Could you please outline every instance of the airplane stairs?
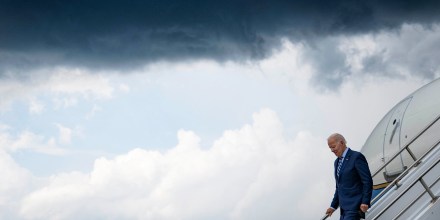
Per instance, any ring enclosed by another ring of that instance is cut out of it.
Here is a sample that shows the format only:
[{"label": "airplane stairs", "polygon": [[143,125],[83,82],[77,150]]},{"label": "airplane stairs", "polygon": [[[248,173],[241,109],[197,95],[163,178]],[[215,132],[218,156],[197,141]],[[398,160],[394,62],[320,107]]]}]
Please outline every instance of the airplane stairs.
[{"label": "airplane stairs", "polygon": [[411,220],[415,219],[424,220],[440,220],[440,199],[438,199],[440,192],[440,144],[438,141],[424,156],[414,162],[414,164],[392,182],[373,200],[373,204],[366,214],[366,220],[389,220],[393,219]]}]

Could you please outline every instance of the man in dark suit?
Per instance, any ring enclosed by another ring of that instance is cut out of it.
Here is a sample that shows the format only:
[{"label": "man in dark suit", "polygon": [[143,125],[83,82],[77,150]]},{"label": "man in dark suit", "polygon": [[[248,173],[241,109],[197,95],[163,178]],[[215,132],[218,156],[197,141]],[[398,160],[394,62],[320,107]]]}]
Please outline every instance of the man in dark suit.
[{"label": "man in dark suit", "polygon": [[335,172],[334,173],[336,181],[336,187],[333,199],[331,203],[331,207],[327,209],[326,214],[330,216],[339,206],[341,214],[340,220],[359,220],[369,208],[372,194],[372,183],[373,185],[371,174],[366,159],[362,153],[352,150],[346,146],[346,139],[341,135],[337,133],[333,134],[327,139],[329,148],[337,157],[334,163]]}]

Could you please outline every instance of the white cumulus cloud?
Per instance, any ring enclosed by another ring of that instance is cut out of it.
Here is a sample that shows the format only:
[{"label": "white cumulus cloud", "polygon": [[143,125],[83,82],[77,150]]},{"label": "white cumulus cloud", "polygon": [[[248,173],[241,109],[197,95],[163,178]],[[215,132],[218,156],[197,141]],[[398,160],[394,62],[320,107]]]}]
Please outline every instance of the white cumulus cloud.
[{"label": "white cumulus cloud", "polygon": [[29,172],[18,165],[11,156],[4,151],[5,150],[0,149],[0,168],[1,172],[0,179],[0,219],[13,219],[17,218],[17,211],[20,206],[20,200],[31,188],[34,178]]},{"label": "white cumulus cloud", "polygon": [[[51,137],[46,137],[42,135],[26,130],[22,131],[15,135],[7,125],[0,125],[0,150],[3,150],[7,152],[15,152],[23,150],[28,150],[46,154],[57,155],[66,153],[66,150],[59,147],[55,138]],[[66,138],[65,136],[60,138]]]},{"label": "white cumulus cloud", "polygon": [[332,157],[325,144],[325,138],[315,137],[307,132],[300,132],[293,138],[286,138],[283,134],[283,126],[274,111],[265,109],[253,115],[253,123],[236,130],[228,130],[209,148],[200,147],[200,139],[193,131],[178,131],[178,145],[164,152],[140,149],[135,149],[111,159],[102,157],[96,160],[90,173],[71,172],[54,175],[48,180],[48,184],[27,195],[23,200],[20,210],[20,217],[26,219],[199,219],[315,219],[321,217],[329,202],[334,185],[332,181]]}]

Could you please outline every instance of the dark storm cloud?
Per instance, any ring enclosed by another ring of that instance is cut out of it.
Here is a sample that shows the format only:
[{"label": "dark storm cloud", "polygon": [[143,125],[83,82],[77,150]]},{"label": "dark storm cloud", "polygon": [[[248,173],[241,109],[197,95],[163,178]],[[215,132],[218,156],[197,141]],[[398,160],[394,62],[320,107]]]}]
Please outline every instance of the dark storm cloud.
[{"label": "dark storm cloud", "polygon": [[[139,0],[125,1],[98,0],[54,1],[12,0],[0,2],[0,70],[2,75],[17,74],[27,69],[45,66],[62,65],[95,68],[127,68],[159,60],[179,60],[205,58],[221,61],[230,60],[237,61],[256,60],[269,56],[270,52],[279,47],[281,38],[286,37],[294,41],[305,42],[330,35],[362,33],[397,27],[406,22],[427,24],[438,21],[440,13],[440,1],[329,1],[307,0],[293,1],[273,0],[269,1],[255,0],[226,0],[220,1],[198,0],[155,0],[143,1]],[[334,71],[344,71],[335,65]]]}]

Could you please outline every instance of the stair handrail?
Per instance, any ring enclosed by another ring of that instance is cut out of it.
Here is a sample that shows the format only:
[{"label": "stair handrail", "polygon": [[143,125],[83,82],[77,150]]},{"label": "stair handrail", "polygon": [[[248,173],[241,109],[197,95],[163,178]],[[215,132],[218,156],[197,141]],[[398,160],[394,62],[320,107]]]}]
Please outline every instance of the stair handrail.
[{"label": "stair handrail", "polygon": [[438,181],[440,181],[440,175],[434,182],[434,183],[429,186],[425,185],[427,184],[420,180],[419,180],[424,187],[425,189],[426,190],[421,193],[423,194],[421,194],[400,212],[400,213],[392,220],[397,219],[403,215],[403,213],[416,203],[427,191],[428,193],[431,197],[432,198],[431,203],[434,203],[439,197],[434,195],[431,190],[434,185],[437,184]]},{"label": "stair handrail", "polygon": [[421,160],[423,159],[433,150],[440,144],[440,139],[430,147],[428,151],[427,151],[418,159],[409,167],[397,177],[383,190],[371,201],[371,204],[373,204],[392,188],[395,184],[396,186],[400,180],[409,173],[410,170],[420,164]]},{"label": "stair handrail", "polygon": [[[395,198],[394,197],[393,201],[389,202],[386,207],[379,212],[373,219],[374,220],[378,218],[380,216],[387,210],[401,197],[411,188],[419,181],[423,180],[422,178],[436,166],[440,161],[440,160],[437,160],[436,162],[430,165],[430,167],[417,177],[415,181],[414,181],[402,192]],[[425,187],[425,192],[428,191]],[[432,186],[428,187],[431,188]],[[438,180],[439,179],[435,180],[438,181]]]}]

